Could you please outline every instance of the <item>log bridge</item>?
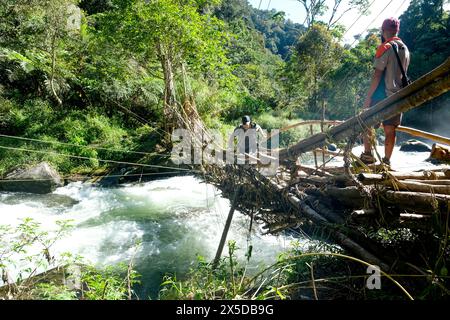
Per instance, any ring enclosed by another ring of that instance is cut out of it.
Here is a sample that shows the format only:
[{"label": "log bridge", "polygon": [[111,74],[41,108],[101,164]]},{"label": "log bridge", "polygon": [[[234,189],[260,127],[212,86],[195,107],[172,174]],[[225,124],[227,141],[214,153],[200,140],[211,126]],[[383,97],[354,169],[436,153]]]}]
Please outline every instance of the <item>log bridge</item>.
[{"label": "log bridge", "polygon": [[[261,165],[204,165],[205,179],[219,188],[225,197],[233,199],[230,221],[234,208],[264,224],[265,232],[274,234],[285,231],[300,230],[309,235],[316,235],[322,240],[327,239],[339,245],[350,254],[388,271],[412,268],[418,270],[417,265],[425,266],[427,262],[422,251],[424,247],[430,250],[433,236],[445,225],[448,231],[448,218],[450,210],[450,166],[446,165],[416,172],[397,172],[384,165],[363,166],[350,151],[356,137],[371,127],[397,114],[413,109],[449,91],[450,57],[442,65],[373,107],[344,122],[328,123],[329,128],[279,152],[280,165],[275,176],[268,177],[260,173]],[[302,165],[299,161],[299,156],[307,152],[321,152],[328,155],[338,156],[343,154],[327,152],[324,148],[328,143],[347,142],[344,167],[317,166]],[[387,240],[383,235],[386,230],[398,230],[398,240]],[[445,138],[440,137],[439,143],[445,142]],[[225,231],[221,242],[227,238]],[[220,257],[221,251],[215,256]]]}]

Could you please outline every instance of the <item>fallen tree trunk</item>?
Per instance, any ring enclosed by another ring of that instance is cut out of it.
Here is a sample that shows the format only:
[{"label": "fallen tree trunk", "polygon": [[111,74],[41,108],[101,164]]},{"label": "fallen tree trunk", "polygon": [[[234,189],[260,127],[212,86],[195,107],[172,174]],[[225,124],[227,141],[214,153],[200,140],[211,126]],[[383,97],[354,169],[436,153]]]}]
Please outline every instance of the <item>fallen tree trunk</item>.
[{"label": "fallen tree trunk", "polygon": [[[300,217],[303,216],[310,220],[314,223],[328,230],[332,238],[341,246],[353,254],[368,262],[378,265],[382,270],[389,271],[389,266],[374,255],[362,247],[350,238],[335,229],[328,220],[314,210],[298,197],[291,193],[287,193],[284,197],[291,205],[299,211]],[[260,174],[259,172],[255,171],[255,176],[258,176],[262,181],[266,181],[271,187],[278,191],[284,190],[283,188],[274,181]]]},{"label": "fallen tree trunk", "polygon": [[350,187],[343,188],[333,187],[327,187],[323,192],[324,196],[330,197],[339,202],[345,206],[351,208],[361,208],[365,206],[366,200],[357,187]]},{"label": "fallen tree trunk", "polygon": [[279,157],[281,161],[288,160],[294,160],[299,154],[304,153],[323,146],[329,141],[339,141],[355,134],[360,134],[369,128],[391,117],[419,106],[426,102],[447,92],[450,87],[450,57],[442,65],[422,77],[410,85],[384,100],[373,107],[348,120],[341,124],[332,128],[326,133],[320,133],[301,141],[295,145],[286,149],[280,150]]},{"label": "fallen tree trunk", "polygon": [[450,185],[433,185],[427,184],[420,182],[416,182],[408,181],[404,180],[396,182],[390,180],[383,183],[386,185],[393,188],[398,190],[402,190],[414,192],[433,193],[441,194],[450,195]]},{"label": "fallen tree trunk", "polygon": [[[389,266],[378,258],[345,235],[333,229],[328,228],[333,239],[340,245],[351,253],[356,255],[366,261],[373,264],[378,265],[382,269],[386,271],[389,270]],[[296,207],[308,218],[313,221],[316,225],[326,226],[327,222],[324,218],[309,206],[303,202],[298,198],[294,196],[289,196],[289,200],[292,205]]]},{"label": "fallen tree trunk", "polygon": [[412,212],[427,213],[433,213],[437,210],[440,210],[440,212],[448,212],[449,208],[450,200],[450,195],[433,194],[425,193],[414,192],[398,191],[386,191],[384,194],[386,200],[392,203],[401,208]]}]

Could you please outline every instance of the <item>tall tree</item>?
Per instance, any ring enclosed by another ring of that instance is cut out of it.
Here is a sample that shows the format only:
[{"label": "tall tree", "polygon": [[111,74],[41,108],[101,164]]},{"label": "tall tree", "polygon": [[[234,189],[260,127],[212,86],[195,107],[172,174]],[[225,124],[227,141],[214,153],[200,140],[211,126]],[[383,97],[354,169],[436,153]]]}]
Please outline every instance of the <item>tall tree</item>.
[{"label": "tall tree", "polygon": [[[365,12],[368,6],[368,0],[351,0],[347,1],[341,0],[333,0],[333,6],[331,9],[331,14],[327,24],[327,28],[329,29],[335,26],[348,12],[356,9],[360,12]],[[313,26],[318,20],[326,14],[329,9],[326,0],[296,0],[300,2],[305,10],[306,16],[306,26],[309,28]]]},{"label": "tall tree", "polygon": [[227,67],[224,46],[227,40],[226,35],[220,31],[223,27],[219,20],[208,14],[204,14],[200,12],[204,7],[206,1],[198,0],[156,0],[152,1],[138,0],[130,0],[125,3],[118,2],[119,9],[103,16],[103,21],[106,31],[112,39],[122,41],[127,47],[142,59],[149,60],[155,59],[159,62],[164,81],[164,113],[166,120],[166,128],[169,133],[175,125],[181,125],[183,111],[178,108],[180,101],[176,95],[176,77],[183,77],[183,70],[188,68],[193,72],[201,72],[206,78],[217,76],[219,80],[227,81],[221,72],[227,72]]},{"label": "tall tree", "polygon": [[0,45],[10,50],[3,52],[12,60],[27,64],[29,68],[36,68],[44,72],[46,78],[45,83],[50,93],[58,104],[62,105],[61,93],[67,85],[61,75],[64,67],[59,57],[64,53],[64,49],[77,35],[81,26],[81,15],[77,6],[77,0],[14,0],[0,0],[0,14],[3,31],[0,35]]},{"label": "tall tree", "polygon": [[314,114],[319,112],[319,102],[324,99],[320,95],[320,87],[326,76],[340,65],[339,58],[342,54],[342,48],[332,34],[324,25],[316,24],[309,29],[303,36],[301,36],[296,47],[295,53],[291,58],[288,64],[288,74],[292,77],[289,82],[299,84],[302,92],[307,98],[307,103],[306,110]]}]

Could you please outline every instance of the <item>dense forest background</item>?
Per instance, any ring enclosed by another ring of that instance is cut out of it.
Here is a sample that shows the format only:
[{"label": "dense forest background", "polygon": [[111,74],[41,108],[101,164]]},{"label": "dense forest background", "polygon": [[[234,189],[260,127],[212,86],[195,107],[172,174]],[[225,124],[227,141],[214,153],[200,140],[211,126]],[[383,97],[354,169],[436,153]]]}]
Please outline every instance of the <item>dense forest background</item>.
[{"label": "dense forest background", "polygon": [[[337,21],[321,22],[320,12],[307,18],[304,26],[285,19],[284,12],[256,10],[245,0],[80,0],[0,0],[0,134],[40,140],[41,141],[19,140],[0,135],[0,175],[15,166],[45,160],[50,161],[63,173],[81,173],[104,168],[103,159],[126,161],[157,162],[168,152],[167,132],[176,125],[184,125],[190,119],[186,114],[187,107],[196,111],[208,127],[226,132],[235,126],[243,114],[251,114],[264,129],[280,128],[303,119],[321,119],[323,109],[327,119],[346,119],[360,111],[370,81],[374,54],[379,41],[379,31],[374,29],[351,45],[343,45],[342,40],[346,30]],[[412,0],[408,9],[401,17],[401,36],[410,49],[412,60],[409,72],[412,79],[417,79],[446,60],[450,52],[449,13],[444,11],[444,0]],[[449,135],[449,94],[407,114],[405,120],[407,125]],[[296,132],[282,136],[282,145],[290,144],[301,138]],[[368,1],[350,1],[354,8],[362,13],[368,8]],[[146,152],[145,156],[128,154],[130,150]],[[67,158],[66,153],[89,159]]]}]

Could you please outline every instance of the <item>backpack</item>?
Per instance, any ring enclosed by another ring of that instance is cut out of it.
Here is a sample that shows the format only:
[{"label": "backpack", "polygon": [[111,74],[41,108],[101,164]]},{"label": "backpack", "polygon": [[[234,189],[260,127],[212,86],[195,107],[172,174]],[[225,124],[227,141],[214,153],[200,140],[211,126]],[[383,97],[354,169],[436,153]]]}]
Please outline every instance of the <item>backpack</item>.
[{"label": "backpack", "polygon": [[391,44],[395,53],[397,60],[398,63],[401,70],[402,76],[402,80],[401,78],[402,84],[402,88],[404,88],[411,84],[412,82],[407,75],[403,67],[400,57],[399,58],[397,43],[393,42]]}]

